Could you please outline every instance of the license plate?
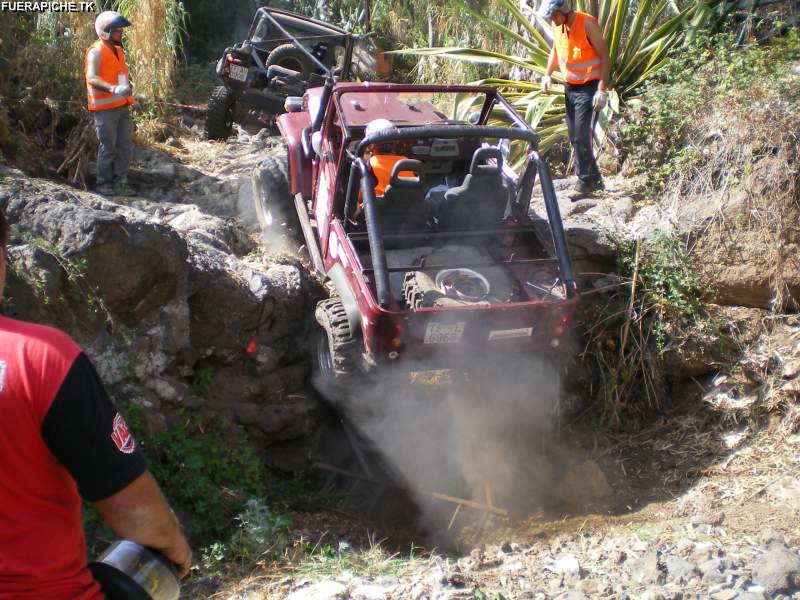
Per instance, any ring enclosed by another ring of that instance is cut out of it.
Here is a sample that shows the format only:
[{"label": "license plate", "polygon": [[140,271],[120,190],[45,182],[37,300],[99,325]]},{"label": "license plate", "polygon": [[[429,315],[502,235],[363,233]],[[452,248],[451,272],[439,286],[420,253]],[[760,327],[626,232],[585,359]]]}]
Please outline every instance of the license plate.
[{"label": "license plate", "polygon": [[242,81],[246,81],[248,73],[248,69],[245,67],[237,65],[231,65],[230,72],[230,77],[237,80]]},{"label": "license plate", "polygon": [[446,323],[429,322],[427,326],[425,336],[424,343],[429,344],[442,344],[457,343],[461,341],[466,322]]},{"label": "license plate", "polygon": [[496,340],[529,337],[532,335],[533,327],[524,328],[503,330],[496,330],[490,331],[488,339],[490,341]]}]

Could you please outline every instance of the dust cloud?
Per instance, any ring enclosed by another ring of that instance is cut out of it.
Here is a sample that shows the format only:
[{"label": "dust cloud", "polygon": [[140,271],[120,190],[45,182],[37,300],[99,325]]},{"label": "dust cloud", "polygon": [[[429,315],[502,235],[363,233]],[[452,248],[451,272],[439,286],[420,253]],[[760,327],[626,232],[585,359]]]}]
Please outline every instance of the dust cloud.
[{"label": "dust cloud", "polygon": [[559,365],[535,357],[514,355],[505,357],[493,363],[486,359],[462,371],[434,371],[407,373],[422,365],[404,365],[401,369],[382,373],[367,386],[353,387],[340,397],[346,413],[357,429],[377,446],[411,490],[428,526],[435,529],[447,524],[456,504],[434,498],[434,492],[507,509],[511,515],[526,515],[537,510],[553,496],[559,461],[553,460],[555,433],[563,407]]}]

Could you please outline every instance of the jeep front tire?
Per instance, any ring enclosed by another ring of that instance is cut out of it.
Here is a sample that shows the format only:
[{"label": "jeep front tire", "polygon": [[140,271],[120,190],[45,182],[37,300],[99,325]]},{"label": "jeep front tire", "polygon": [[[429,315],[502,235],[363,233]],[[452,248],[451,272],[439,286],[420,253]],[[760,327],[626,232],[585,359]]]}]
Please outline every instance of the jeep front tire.
[{"label": "jeep front tire", "polygon": [[341,387],[352,374],[358,371],[359,351],[359,342],[351,332],[345,308],[339,298],[331,298],[318,302],[315,315],[318,326],[315,330],[311,349],[314,374],[312,381],[314,386],[324,395],[334,395],[341,391]]}]

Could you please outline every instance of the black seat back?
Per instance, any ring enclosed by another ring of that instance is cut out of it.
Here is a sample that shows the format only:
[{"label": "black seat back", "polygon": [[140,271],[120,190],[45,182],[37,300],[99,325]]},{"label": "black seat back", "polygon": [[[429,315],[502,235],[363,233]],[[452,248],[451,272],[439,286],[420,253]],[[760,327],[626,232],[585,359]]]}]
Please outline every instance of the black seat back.
[{"label": "black seat back", "polygon": [[[393,167],[389,183],[385,189],[383,197],[377,199],[378,213],[384,232],[423,230],[428,228],[429,211],[424,199],[423,186],[423,171],[421,162],[413,159],[404,159],[397,162]],[[410,177],[400,175],[408,172],[413,173]]]},{"label": "black seat back", "polygon": [[[496,147],[481,147],[474,152],[469,171],[461,185],[448,190],[437,209],[436,219],[439,227],[446,229],[465,229],[477,227],[490,227],[504,218],[510,199],[510,191],[507,183],[502,174],[503,158],[501,150]],[[494,159],[494,164],[486,163],[490,159]]]}]

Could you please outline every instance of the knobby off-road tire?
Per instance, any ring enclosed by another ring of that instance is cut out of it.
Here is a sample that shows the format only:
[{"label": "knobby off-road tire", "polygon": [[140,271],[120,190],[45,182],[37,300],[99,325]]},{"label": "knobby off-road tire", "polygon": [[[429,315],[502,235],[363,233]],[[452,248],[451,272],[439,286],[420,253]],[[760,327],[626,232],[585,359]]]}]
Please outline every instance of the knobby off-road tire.
[{"label": "knobby off-road tire", "polygon": [[280,234],[284,223],[289,229],[286,234],[295,235],[299,225],[293,198],[290,192],[290,180],[287,150],[283,148],[278,151],[268,155],[254,167],[251,175],[253,196],[257,219],[265,241],[275,241]]},{"label": "knobby off-road tire", "polygon": [[331,298],[318,302],[314,316],[318,324],[312,346],[312,362],[315,372],[312,380],[316,388],[325,395],[334,397],[342,393],[352,375],[358,372],[359,350],[360,344],[351,331],[344,306],[338,298]]},{"label": "knobby off-road tire", "polygon": [[[492,289],[486,299],[473,302],[455,300],[448,297],[436,286],[434,278],[426,272],[420,271],[410,271],[405,274],[403,285],[403,296],[408,307],[413,310],[423,307],[430,307],[435,306],[438,300],[443,299],[442,302],[448,302],[458,305],[481,304],[488,302],[496,305],[513,301],[518,296],[518,289],[513,283],[509,284],[495,277],[489,279]],[[486,276],[486,272],[481,273]]]},{"label": "knobby off-road tire", "polygon": [[308,80],[313,71],[313,65],[311,60],[298,48],[293,44],[283,44],[273,49],[268,56],[265,65],[267,69],[271,66],[274,65],[293,70],[298,72],[303,80]]},{"label": "knobby off-road tire", "polygon": [[223,86],[218,86],[213,91],[208,101],[204,132],[205,138],[211,140],[223,140],[230,136],[233,125],[236,100],[235,94],[229,89]]}]

